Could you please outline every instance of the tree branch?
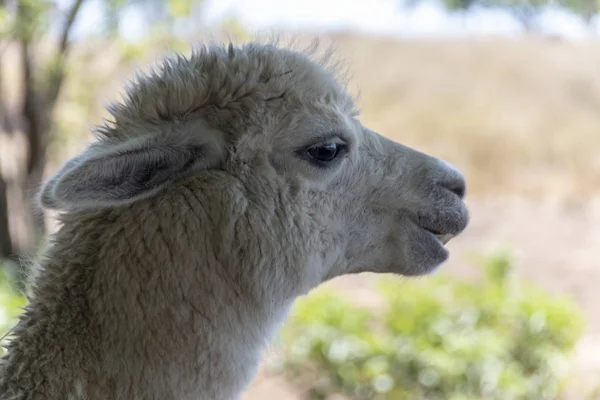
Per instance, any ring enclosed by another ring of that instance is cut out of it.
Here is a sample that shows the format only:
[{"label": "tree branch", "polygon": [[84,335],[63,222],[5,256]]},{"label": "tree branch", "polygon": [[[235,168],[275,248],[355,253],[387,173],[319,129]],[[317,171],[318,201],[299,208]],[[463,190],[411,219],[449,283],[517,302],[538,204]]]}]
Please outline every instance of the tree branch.
[{"label": "tree branch", "polygon": [[83,0],[75,0],[75,2],[69,11],[67,15],[67,20],[64,26],[62,31],[59,50],[59,54],[64,55],[68,50],[70,44],[69,37],[72,27],[83,3]]},{"label": "tree branch", "polygon": [[64,79],[65,59],[71,44],[69,37],[71,31],[74,23],[83,3],[84,0],[76,0],[67,13],[67,18],[62,30],[60,38],[59,47],[56,55],[54,67],[55,69],[49,79],[49,85],[46,100],[50,109],[52,109],[55,103]]}]

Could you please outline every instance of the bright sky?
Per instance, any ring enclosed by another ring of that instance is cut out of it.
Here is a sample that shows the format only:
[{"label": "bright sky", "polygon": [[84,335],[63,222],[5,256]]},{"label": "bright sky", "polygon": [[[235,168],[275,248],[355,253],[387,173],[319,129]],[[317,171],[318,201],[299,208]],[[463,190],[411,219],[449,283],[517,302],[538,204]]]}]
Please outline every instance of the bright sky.
[{"label": "bright sky", "polygon": [[[518,35],[523,30],[516,20],[503,10],[476,9],[465,16],[454,13],[448,13],[436,1],[423,1],[414,9],[403,9],[401,0],[206,0],[199,26],[205,27],[209,24],[217,24],[225,18],[233,16],[245,26],[253,30],[267,30],[280,27],[293,30],[323,30],[342,29],[371,34],[398,36],[448,36],[489,34],[507,36]],[[536,21],[539,31],[574,39],[587,37],[591,33],[579,17],[560,9],[555,8],[544,11]],[[91,0],[84,8],[76,31],[80,32],[92,30],[101,22],[101,15],[97,0]],[[130,8],[126,14],[122,33],[127,37],[136,38],[143,33],[143,22],[136,8]],[[594,35],[600,35],[600,18],[595,17],[592,30]],[[61,4],[69,4],[71,0],[61,0]]]}]

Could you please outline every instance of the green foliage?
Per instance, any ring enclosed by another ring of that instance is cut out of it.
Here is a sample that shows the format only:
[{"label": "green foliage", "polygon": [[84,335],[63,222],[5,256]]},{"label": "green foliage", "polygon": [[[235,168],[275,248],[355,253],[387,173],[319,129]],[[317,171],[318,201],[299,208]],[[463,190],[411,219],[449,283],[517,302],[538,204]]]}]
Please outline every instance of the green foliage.
[{"label": "green foliage", "polygon": [[10,36],[13,29],[13,21],[11,20],[11,16],[5,6],[0,5],[0,39],[4,39]]},{"label": "green foliage", "polygon": [[[543,9],[552,6],[559,6],[577,15],[581,16],[589,23],[594,14],[599,10],[599,0],[560,0],[556,1],[542,0],[443,0],[442,2],[448,10],[462,12],[467,11],[473,7],[492,8],[500,8],[505,10],[510,13],[521,22],[526,29],[531,29],[531,22]],[[422,2],[421,0],[405,0],[406,6],[412,7]]]},{"label": "green foliage", "polygon": [[[0,339],[4,337],[10,328],[14,325],[16,316],[21,312],[23,307],[28,303],[25,297],[17,292],[11,282],[6,271],[9,270],[0,263]],[[0,356],[3,354],[4,348],[0,345]]]},{"label": "green foliage", "polygon": [[31,41],[38,37],[47,31],[50,25],[51,19],[51,15],[50,11],[52,7],[52,2],[45,0],[21,0],[17,8],[17,19],[15,23],[14,31],[17,37],[30,41]]},{"label": "green foliage", "polygon": [[283,332],[281,366],[300,387],[309,388],[312,399],[324,399],[333,394],[341,394],[353,398],[388,399],[553,399],[561,392],[567,357],[583,330],[583,316],[569,300],[557,297],[529,285],[517,285],[511,274],[511,263],[506,254],[498,253],[488,258],[482,265],[484,278],[482,282],[457,281],[440,275],[410,282],[404,279],[385,277],[380,287],[386,306],[378,311],[362,308],[325,289],[318,289],[297,303]]},{"label": "green foliage", "polygon": [[167,3],[167,8],[169,15],[173,18],[180,18],[187,17],[192,14],[192,11],[195,1],[191,0],[169,0]]}]

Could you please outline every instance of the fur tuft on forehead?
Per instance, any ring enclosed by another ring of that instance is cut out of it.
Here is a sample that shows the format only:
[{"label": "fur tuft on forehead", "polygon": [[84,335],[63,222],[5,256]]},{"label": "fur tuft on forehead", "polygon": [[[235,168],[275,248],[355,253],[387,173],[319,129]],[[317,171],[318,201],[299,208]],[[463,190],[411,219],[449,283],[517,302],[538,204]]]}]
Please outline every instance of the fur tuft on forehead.
[{"label": "fur tuft on forehead", "polygon": [[324,97],[327,102],[335,101],[345,107],[354,108],[354,100],[346,93],[347,79],[341,63],[335,56],[334,49],[330,46],[323,48],[317,39],[306,48],[296,49],[293,41],[281,46],[277,40],[263,42],[255,41],[237,46],[230,42],[226,45],[213,43],[196,46],[189,57],[179,54],[164,58],[158,66],[146,74],[137,74],[133,82],[126,88],[123,101],[107,106],[113,120],[94,130],[95,136],[99,139],[111,142],[119,142],[140,135],[140,127],[168,123],[178,123],[198,114],[214,114],[215,110],[252,110],[269,101],[291,95],[303,100]]}]

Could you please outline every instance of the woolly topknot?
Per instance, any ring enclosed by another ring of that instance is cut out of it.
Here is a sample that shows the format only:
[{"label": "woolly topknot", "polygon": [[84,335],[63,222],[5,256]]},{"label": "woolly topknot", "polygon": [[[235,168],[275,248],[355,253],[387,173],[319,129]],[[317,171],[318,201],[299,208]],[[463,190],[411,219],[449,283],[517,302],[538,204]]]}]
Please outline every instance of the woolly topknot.
[{"label": "woolly topknot", "polygon": [[[325,101],[339,104],[346,109],[354,109],[354,101],[346,90],[347,80],[340,61],[336,59],[333,47],[322,48],[317,40],[302,49],[297,49],[294,40],[282,46],[277,39],[265,42],[255,41],[238,46],[230,42],[226,45],[213,43],[199,45],[193,49],[189,57],[179,54],[165,57],[159,65],[147,74],[136,74],[134,81],[126,88],[124,98],[120,103],[114,103],[106,107],[114,119],[95,129],[95,135],[100,139],[111,141],[121,141],[136,135],[141,125],[152,125],[185,121],[195,115],[213,114],[215,110],[238,110],[261,112],[260,105],[287,96],[305,100],[310,95],[326,96]],[[237,120],[244,116],[236,115]]]}]

